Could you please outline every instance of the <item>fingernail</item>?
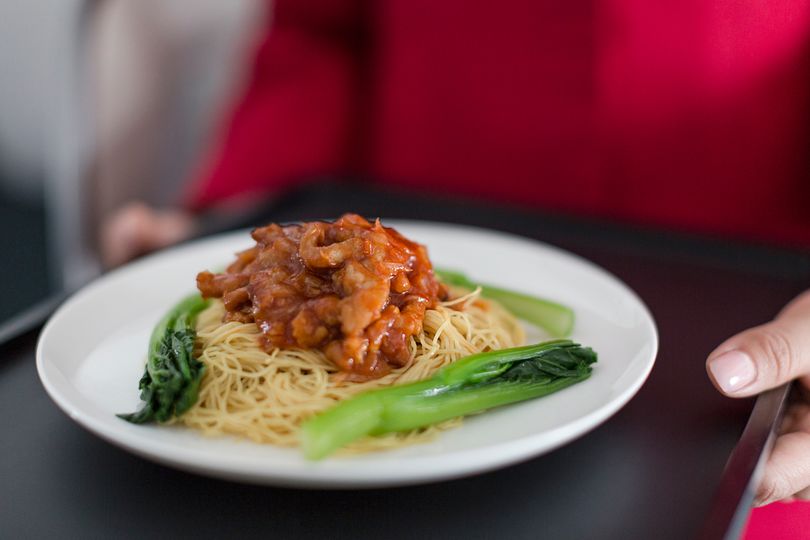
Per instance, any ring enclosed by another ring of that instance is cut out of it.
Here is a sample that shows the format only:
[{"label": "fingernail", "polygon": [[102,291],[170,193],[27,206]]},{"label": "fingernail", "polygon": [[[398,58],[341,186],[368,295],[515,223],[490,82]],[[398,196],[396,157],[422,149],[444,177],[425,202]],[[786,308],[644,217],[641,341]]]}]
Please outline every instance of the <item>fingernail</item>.
[{"label": "fingernail", "polygon": [[755,380],[756,374],[756,368],[750,356],[742,351],[737,350],[733,350],[724,353],[710,361],[708,367],[715,380],[725,393],[732,393],[743,388]]}]

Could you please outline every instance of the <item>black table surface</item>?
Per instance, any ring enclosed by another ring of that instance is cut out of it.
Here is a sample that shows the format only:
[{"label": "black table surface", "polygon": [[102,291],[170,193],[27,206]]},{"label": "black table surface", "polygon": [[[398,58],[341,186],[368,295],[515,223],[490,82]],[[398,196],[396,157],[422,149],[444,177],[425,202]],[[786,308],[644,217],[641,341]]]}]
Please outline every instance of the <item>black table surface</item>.
[{"label": "black table surface", "polygon": [[651,376],[633,400],[607,422],[577,440],[553,452],[501,470],[458,480],[412,487],[353,491],[298,490],[232,483],[177,471],[136,457],[88,433],[65,416],[48,397],[37,378],[34,361],[36,332],[0,347],[0,536],[7,538],[38,537],[143,537],[391,538],[689,538],[700,528],[728,457],[744,426],[753,401],[725,399],[712,388],[705,374],[704,357],[725,338],[742,329],[768,320],[809,281],[807,253],[672,234],[483,204],[419,198],[365,189],[345,189],[326,184],[302,190],[267,208],[261,219],[290,220],[334,216],[345,210],[390,217],[459,222],[507,231],[549,242],[589,258],[621,278],[641,296],[657,320],[661,348]]}]

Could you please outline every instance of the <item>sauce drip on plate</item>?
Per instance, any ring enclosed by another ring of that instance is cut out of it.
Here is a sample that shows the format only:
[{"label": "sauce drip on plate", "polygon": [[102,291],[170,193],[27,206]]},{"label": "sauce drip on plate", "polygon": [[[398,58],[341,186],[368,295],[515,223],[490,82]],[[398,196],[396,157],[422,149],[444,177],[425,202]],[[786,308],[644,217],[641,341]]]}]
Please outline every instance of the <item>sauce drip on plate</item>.
[{"label": "sauce drip on plate", "polygon": [[251,234],[257,245],[238,254],[236,260],[222,273],[200,272],[197,277],[197,285],[204,298],[222,298],[226,310],[225,321],[255,322],[262,331],[261,346],[269,352],[276,348],[296,347],[321,350],[351,380],[364,380],[381,377],[393,368],[407,365],[411,359],[409,338],[421,331],[425,312],[447,296],[447,291],[435,278],[425,247],[407,239],[392,228],[383,227],[378,220],[373,224],[357,214],[346,214],[333,223],[315,222],[284,226],[273,224],[255,229]]}]

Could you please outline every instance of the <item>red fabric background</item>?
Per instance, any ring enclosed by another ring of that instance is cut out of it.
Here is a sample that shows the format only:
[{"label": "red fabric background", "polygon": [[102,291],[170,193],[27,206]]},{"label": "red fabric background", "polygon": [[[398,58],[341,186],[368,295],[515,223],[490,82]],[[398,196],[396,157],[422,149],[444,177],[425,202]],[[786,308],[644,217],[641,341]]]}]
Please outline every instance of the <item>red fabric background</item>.
[{"label": "red fabric background", "polygon": [[357,173],[426,192],[455,193],[557,210],[755,239],[810,244],[810,159],[810,10],[806,1],[747,2],[690,0],[665,5],[637,0],[566,2],[511,0],[497,4],[453,0],[437,3],[426,0],[309,0],[305,2],[278,0],[272,26],[260,48],[248,93],[238,105],[220,146],[194,189],[192,204],[198,208],[237,194],[274,192],[309,174],[340,172]]},{"label": "red fabric background", "polygon": [[[555,2],[548,0],[510,0],[496,3],[461,0],[276,0],[273,19],[260,46],[247,93],[237,105],[219,144],[188,198],[197,209],[239,195],[271,194],[310,174],[355,173],[428,193],[455,194],[687,230],[810,246],[810,7],[807,1],[685,0],[667,3],[630,0]],[[794,503],[754,511],[747,538],[796,538],[788,533],[810,530],[809,507]]]}]

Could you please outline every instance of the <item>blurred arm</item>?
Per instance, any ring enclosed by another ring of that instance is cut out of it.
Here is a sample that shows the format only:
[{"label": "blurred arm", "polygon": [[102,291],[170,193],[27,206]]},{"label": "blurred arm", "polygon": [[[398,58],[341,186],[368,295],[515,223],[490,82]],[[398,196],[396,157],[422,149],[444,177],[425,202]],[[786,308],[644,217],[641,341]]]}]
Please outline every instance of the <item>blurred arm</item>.
[{"label": "blurred arm", "polygon": [[154,206],[174,205],[191,169],[197,163],[218,118],[241,86],[248,63],[244,59],[262,21],[264,4],[256,0],[175,0],[168,2],[157,0],[107,0],[98,4],[93,16],[89,56],[90,99],[93,104],[89,121],[93,123],[92,176],[85,187],[90,193],[96,221],[101,222],[132,201],[141,201]]}]

